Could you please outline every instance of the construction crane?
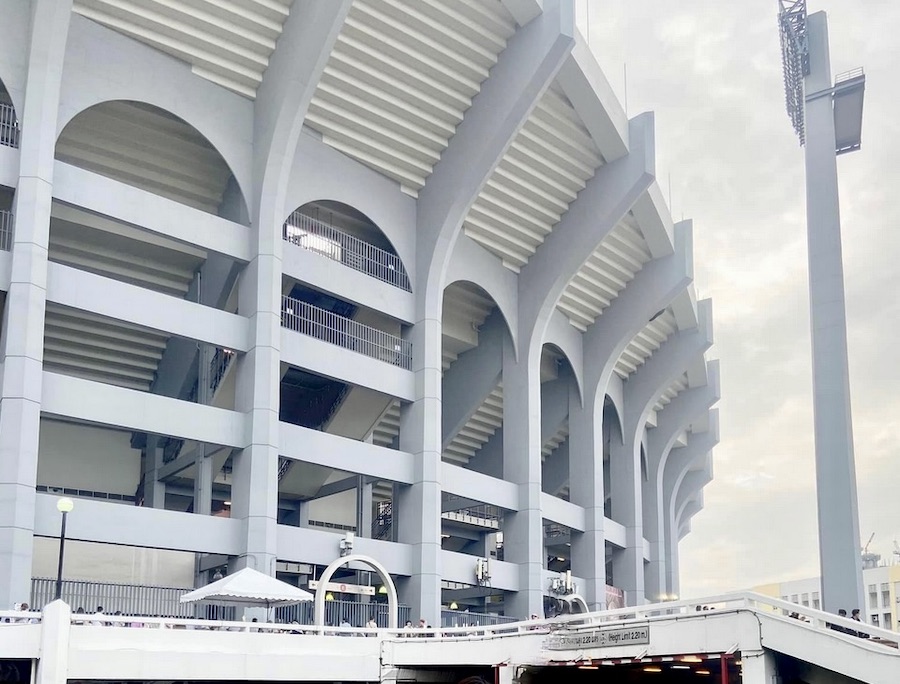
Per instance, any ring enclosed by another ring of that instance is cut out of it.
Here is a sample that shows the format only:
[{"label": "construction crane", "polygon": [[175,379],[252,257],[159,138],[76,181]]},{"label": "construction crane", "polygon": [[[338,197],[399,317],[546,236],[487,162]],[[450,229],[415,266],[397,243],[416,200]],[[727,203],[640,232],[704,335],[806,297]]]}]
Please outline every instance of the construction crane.
[{"label": "construction crane", "polygon": [[869,538],[865,546],[862,550],[861,558],[864,569],[877,567],[881,559],[880,554],[869,552],[869,547],[875,535],[874,531]]},{"label": "construction crane", "polygon": [[869,538],[865,546],[862,551],[862,554],[865,555],[868,553],[868,550],[871,543],[874,538],[875,534],[875,532],[873,532]]}]

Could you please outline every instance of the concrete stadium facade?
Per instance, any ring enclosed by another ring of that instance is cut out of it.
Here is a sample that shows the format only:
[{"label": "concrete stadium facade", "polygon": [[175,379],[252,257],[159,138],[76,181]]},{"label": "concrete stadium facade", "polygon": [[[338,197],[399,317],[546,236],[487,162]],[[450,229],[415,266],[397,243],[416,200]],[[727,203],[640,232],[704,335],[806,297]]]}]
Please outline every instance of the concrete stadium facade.
[{"label": "concrete stadium facade", "polygon": [[702,504],[718,433],[719,367],[705,356],[712,343],[711,305],[693,292],[691,222],[673,223],[655,179],[653,114],[628,118],[575,25],[572,0],[383,0],[246,0],[231,7],[193,2],[71,0],[11,0],[0,23],[0,285],[3,293],[0,402],[0,606],[27,599],[33,579],[54,571],[59,495],[76,498],[68,523],[67,578],[137,584],[204,584],[216,571],[248,565],[302,584],[337,557],[347,532],[354,532],[353,550],[379,560],[392,574],[404,603],[431,622],[449,605],[521,617],[542,612],[553,581],[568,575],[591,608],[603,608],[611,586],[631,605],[678,594],[678,544]]}]

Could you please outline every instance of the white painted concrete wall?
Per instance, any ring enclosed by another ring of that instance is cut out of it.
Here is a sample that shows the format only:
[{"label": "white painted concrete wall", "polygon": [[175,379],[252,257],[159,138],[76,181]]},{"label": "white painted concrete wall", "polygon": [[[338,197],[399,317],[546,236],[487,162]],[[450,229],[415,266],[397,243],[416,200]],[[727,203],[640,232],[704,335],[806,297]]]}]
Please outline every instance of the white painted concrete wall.
[{"label": "white painted concrete wall", "polygon": [[41,421],[37,481],[38,485],[57,486],[133,496],[140,482],[140,450],[132,449],[130,443],[131,433],[122,431],[75,424],[45,419]]},{"label": "white painted concrete wall", "polygon": [[[65,550],[64,578],[74,580],[169,587],[190,587],[194,585],[194,553],[89,542],[68,541]],[[39,537],[35,539],[35,550],[32,567],[33,577],[55,577],[57,571],[58,539]]]}]

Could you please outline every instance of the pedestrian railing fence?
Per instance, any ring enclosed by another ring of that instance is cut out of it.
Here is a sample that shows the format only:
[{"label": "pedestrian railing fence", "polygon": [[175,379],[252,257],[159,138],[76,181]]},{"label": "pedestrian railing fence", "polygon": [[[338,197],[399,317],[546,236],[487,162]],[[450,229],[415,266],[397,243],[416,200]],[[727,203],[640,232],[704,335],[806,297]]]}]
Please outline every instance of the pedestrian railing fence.
[{"label": "pedestrian railing fence", "polygon": [[411,291],[409,278],[399,257],[388,251],[368,243],[325,222],[297,211],[288,218],[283,227],[283,239],[306,250],[314,252],[405,291]]},{"label": "pedestrian railing fence", "polygon": [[411,343],[398,336],[371,327],[300,300],[284,295],[282,305],[282,325],[286,328],[356,352],[405,369],[411,369],[412,353]]}]

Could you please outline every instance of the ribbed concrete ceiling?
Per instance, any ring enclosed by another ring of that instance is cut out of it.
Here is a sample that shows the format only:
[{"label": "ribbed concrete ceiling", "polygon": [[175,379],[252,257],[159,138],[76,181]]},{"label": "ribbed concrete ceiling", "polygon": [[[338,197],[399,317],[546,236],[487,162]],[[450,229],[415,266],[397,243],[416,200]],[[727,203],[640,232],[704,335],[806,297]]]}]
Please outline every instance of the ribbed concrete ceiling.
[{"label": "ribbed concrete ceiling", "polygon": [[56,159],[211,213],[217,213],[231,175],[229,168],[217,150],[194,128],[179,118],[151,105],[122,101],[111,101],[94,106],[75,117],[64,129],[57,143]]},{"label": "ribbed concrete ceiling", "polygon": [[75,0],[73,11],[188,62],[196,74],[250,98],[255,98],[256,92],[294,0]]},{"label": "ribbed concrete ceiling", "polygon": [[673,383],[663,390],[653,408],[654,411],[658,412],[664,409],[678,394],[687,389],[690,385],[687,373],[678,377]]},{"label": "ribbed concrete ceiling", "polygon": [[395,180],[414,196],[425,182],[511,35],[515,32],[515,22],[499,0],[355,0],[327,64],[307,114],[306,125],[322,134],[324,142]]},{"label": "ribbed concrete ceiling", "polygon": [[678,330],[678,324],[672,308],[668,307],[647,324],[630,342],[617,361],[615,367],[615,372],[624,380],[646,362],[649,357],[665,342],[667,338]]},{"label": "ribbed concrete ceiling", "polygon": [[143,391],[147,391],[152,384],[159,362],[167,343],[167,336],[156,331],[95,314],[48,303],[46,310],[43,365],[45,370]]},{"label": "ribbed concrete ceiling", "polygon": [[633,216],[629,215],[614,228],[591,255],[569,283],[558,304],[560,311],[568,317],[573,326],[583,331],[594,322],[634,277],[637,272],[653,257],[638,225]]},{"label": "ribbed concrete ceiling", "polygon": [[499,257],[505,266],[516,272],[523,267],[568,209],[569,205],[603,162],[602,157],[575,109],[558,88],[551,86],[540,100],[470,210],[464,225],[466,234]]}]

